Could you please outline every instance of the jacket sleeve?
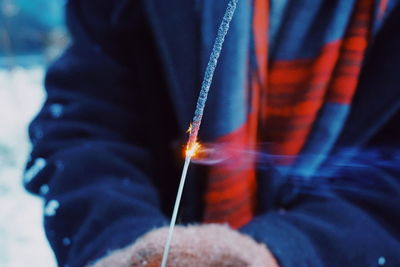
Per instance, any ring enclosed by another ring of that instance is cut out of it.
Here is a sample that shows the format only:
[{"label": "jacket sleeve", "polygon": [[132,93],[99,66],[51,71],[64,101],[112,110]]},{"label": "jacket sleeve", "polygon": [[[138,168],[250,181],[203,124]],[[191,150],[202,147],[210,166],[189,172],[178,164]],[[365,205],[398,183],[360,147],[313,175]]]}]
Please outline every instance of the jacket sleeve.
[{"label": "jacket sleeve", "polygon": [[[391,111],[380,117],[382,121],[371,121],[371,105],[364,105],[365,109],[355,111],[363,121],[368,120],[368,126],[363,129],[365,136],[337,148],[337,152],[327,159],[323,167],[309,180],[293,176],[288,179],[274,192],[266,187],[265,192],[273,192],[274,196],[268,198],[271,209],[261,214],[240,230],[252,236],[257,240],[266,243],[276,257],[282,267],[319,266],[400,266],[400,211],[399,207],[400,203],[400,102],[398,98],[400,79],[396,70],[400,63],[400,54],[398,48],[400,44],[399,35],[394,35],[400,24],[399,16],[400,10],[399,5],[378,36],[369,55],[368,70],[364,69],[358,90],[367,90],[362,101],[367,101],[371,104],[378,101],[396,98],[391,106],[385,108]],[[276,180],[284,177],[276,176]],[[387,90],[381,90],[384,85]]]},{"label": "jacket sleeve", "polygon": [[[30,125],[30,132],[33,148],[25,176],[25,186],[31,192],[42,195],[45,201],[44,222],[47,236],[56,255],[59,266],[83,266],[112,250],[130,244],[139,236],[151,229],[165,224],[166,219],[162,211],[169,203],[160,203],[160,195],[164,194],[155,177],[164,171],[158,157],[171,158],[166,147],[173,134],[174,120],[169,106],[160,100],[164,97],[161,91],[163,77],[159,72],[155,53],[152,49],[152,40],[143,17],[139,1],[106,1],[72,0],[67,2],[67,22],[71,35],[71,43],[63,55],[49,68],[45,82],[47,97],[42,109]],[[128,4],[132,6],[128,15],[124,13]],[[154,97],[155,90],[160,97]]]},{"label": "jacket sleeve", "polygon": [[340,159],[331,162],[309,181],[305,181],[298,177],[290,177],[278,194],[274,201],[272,209],[256,217],[249,223],[239,230],[251,236],[257,241],[265,243],[277,259],[280,267],[319,266],[400,266],[400,234],[399,229],[400,213],[398,207],[400,203],[400,174],[398,165],[400,146],[394,148],[383,147],[376,147],[358,151],[351,159],[344,160]]}]

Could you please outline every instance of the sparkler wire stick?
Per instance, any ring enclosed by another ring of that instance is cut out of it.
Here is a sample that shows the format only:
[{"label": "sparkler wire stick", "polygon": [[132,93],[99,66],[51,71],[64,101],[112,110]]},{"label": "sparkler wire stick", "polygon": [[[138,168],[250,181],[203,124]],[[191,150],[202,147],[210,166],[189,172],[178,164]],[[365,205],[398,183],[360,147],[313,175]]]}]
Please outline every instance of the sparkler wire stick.
[{"label": "sparkler wire stick", "polygon": [[186,147],[186,155],[176,199],[171,219],[167,238],[164,249],[161,265],[161,267],[166,267],[167,260],[172,239],[173,232],[180,203],[188,168],[192,157],[195,153],[199,146],[197,140],[198,133],[201,123],[208,94],[216,66],[221,52],[225,37],[229,29],[229,26],[237,6],[238,0],[230,0],[221,23],[218,30],[217,36],[215,40],[209,61],[206,68],[205,73],[197,103],[188,141]]}]

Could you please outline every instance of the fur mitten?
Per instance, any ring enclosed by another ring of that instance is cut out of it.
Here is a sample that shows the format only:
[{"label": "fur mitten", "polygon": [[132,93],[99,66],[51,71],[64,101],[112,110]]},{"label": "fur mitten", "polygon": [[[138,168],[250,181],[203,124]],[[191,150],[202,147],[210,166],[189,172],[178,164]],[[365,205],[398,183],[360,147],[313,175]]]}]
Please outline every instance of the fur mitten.
[{"label": "fur mitten", "polygon": [[[225,225],[211,224],[184,227],[179,225],[175,228],[167,264],[168,267],[199,267],[210,266],[219,267],[223,266],[236,267],[264,267],[277,267],[278,265],[276,261],[265,245],[256,243],[253,239],[234,230]],[[168,227],[164,227],[151,231],[139,239],[132,245],[128,247],[114,252],[108,256],[98,261],[93,267],[137,267],[141,266],[152,267],[156,267],[160,266],[165,243],[168,231]]]}]

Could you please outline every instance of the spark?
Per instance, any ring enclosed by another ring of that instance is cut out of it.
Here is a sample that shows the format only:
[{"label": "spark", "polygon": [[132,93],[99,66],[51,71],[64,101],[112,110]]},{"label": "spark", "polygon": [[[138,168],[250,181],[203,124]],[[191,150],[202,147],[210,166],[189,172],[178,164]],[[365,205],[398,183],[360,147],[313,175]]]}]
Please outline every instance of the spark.
[{"label": "spark", "polygon": [[185,152],[186,156],[189,156],[191,158],[196,157],[201,150],[202,145],[199,142],[195,141],[197,142],[193,143],[191,147],[187,147]]},{"label": "spark", "polygon": [[208,94],[212,81],[214,73],[222,48],[225,37],[229,29],[229,25],[235,12],[238,0],[230,0],[218,30],[217,36],[215,40],[208,64],[206,68],[204,77],[197,102],[195,113],[193,119],[193,123],[191,123],[188,130],[189,134],[189,139],[186,148],[186,155],[176,199],[170,223],[168,234],[165,245],[161,265],[161,267],[166,267],[170,247],[174,228],[175,227],[176,219],[185,182],[189,165],[192,157],[196,155],[200,148],[197,138],[201,123]]},{"label": "spark", "polygon": [[192,130],[193,127],[191,122],[186,132],[187,133],[189,133],[190,134]]}]

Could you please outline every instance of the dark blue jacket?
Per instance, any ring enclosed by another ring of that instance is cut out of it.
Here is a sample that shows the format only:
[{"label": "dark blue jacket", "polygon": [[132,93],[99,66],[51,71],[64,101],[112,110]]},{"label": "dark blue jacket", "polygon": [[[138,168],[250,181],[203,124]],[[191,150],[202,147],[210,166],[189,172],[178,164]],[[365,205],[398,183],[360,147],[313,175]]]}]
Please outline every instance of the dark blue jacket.
[{"label": "dark blue jacket", "polygon": [[[185,131],[192,115],[201,77],[199,24],[196,1],[158,0],[131,1],[119,0],[100,1],[70,0],[67,5],[67,21],[72,37],[72,43],[59,60],[50,67],[46,78],[47,100],[30,127],[33,149],[25,180],[27,189],[43,196],[46,201],[45,212],[46,233],[60,266],[83,266],[112,250],[129,244],[146,231],[167,224],[175,196],[182,163],[181,148],[186,140]],[[261,242],[265,242],[283,267],[314,266],[400,266],[400,76],[398,72],[400,68],[400,6],[396,6],[370,46],[349,117],[332,151],[313,179],[303,180],[297,176],[281,177],[270,168],[259,168],[259,208],[257,217],[240,230]],[[180,223],[200,222],[202,213],[203,168],[193,165],[190,169],[180,214]]]}]

